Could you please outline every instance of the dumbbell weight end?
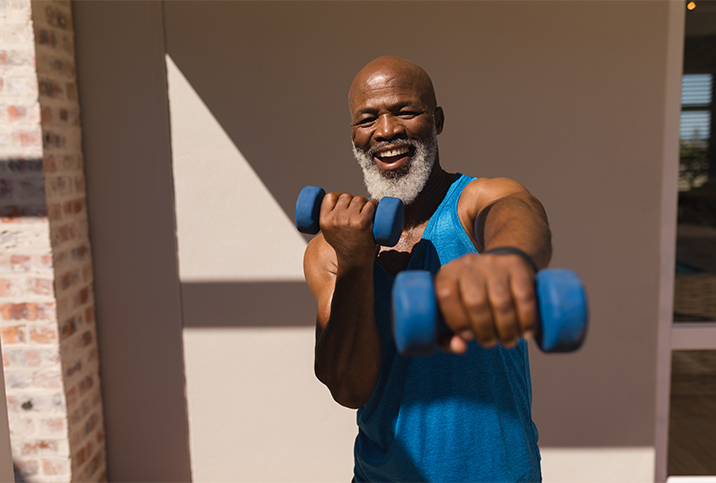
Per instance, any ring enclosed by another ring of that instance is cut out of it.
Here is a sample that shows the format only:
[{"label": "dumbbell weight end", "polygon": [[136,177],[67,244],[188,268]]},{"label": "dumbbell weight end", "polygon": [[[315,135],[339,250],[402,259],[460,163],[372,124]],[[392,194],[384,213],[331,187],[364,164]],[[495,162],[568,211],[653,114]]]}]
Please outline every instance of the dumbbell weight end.
[{"label": "dumbbell weight end", "polygon": [[296,203],[295,218],[295,223],[297,228],[301,233],[310,234],[317,234],[320,230],[319,222],[320,218],[320,209],[322,201],[325,195],[325,190],[319,187],[311,186],[306,186],[300,192]]},{"label": "dumbbell weight end", "polygon": [[536,274],[536,292],[539,318],[535,335],[535,340],[542,351],[547,353],[570,352],[577,350],[582,344],[586,335],[588,323],[588,307],[586,295],[583,285],[577,274],[571,270],[565,269],[545,269]]}]

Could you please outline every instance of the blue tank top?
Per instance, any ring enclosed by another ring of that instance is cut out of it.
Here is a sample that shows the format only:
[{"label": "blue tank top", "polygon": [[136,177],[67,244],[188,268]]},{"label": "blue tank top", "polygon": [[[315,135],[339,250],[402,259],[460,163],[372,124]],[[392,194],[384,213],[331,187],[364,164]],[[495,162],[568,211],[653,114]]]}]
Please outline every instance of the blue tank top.
[{"label": "blue tank top", "polygon": [[[407,358],[397,353],[392,334],[390,296],[394,278],[376,262],[374,266],[375,301],[376,319],[381,337],[382,363],[379,377],[370,399],[357,413],[359,432],[355,444],[355,481],[360,482],[541,482],[537,431],[531,419],[531,387],[526,343],[522,341],[513,350],[499,347],[484,349],[473,341],[464,355],[448,355],[439,351],[428,357]],[[457,203],[464,188],[473,178],[458,174],[441,204],[428,222],[422,238],[413,252],[407,269],[423,269],[436,273],[441,266],[476,249],[458,218]]]}]

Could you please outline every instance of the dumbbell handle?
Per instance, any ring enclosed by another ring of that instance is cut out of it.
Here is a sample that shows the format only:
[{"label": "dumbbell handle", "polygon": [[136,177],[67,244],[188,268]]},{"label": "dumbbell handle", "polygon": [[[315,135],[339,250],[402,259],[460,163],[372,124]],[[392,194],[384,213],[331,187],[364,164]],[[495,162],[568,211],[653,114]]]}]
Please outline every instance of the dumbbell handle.
[{"label": "dumbbell handle", "polygon": [[[538,305],[538,315],[536,327],[535,339],[542,352],[572,352],[580,347],[586,335],[588,316],[586,293],[579,278],[573,271],[565,269],[545,269],[537,273],[535,285]],[[400,271],[394,283],[392,296],[393,306],[393,329],[396,346],[402,355],[429,355],[436,349],[438,337],[446,331],[451,332],[442,320],[434,290],[433,277],[429,271]]]},{"label": "dumbbell handle", "polygon": [[[383,197],[376,210],[373,225],[373,235],[376,242],[381,245],[391,247],[396,245],[401,236],[404,222],[404,207],[402,201],[396,198]],[[317,234],[320,230],[320,207],[326,191],[321,188],[307,185],[299,194],[296,205],[295,218],[295,224],[300,232],[308,234]]]}]

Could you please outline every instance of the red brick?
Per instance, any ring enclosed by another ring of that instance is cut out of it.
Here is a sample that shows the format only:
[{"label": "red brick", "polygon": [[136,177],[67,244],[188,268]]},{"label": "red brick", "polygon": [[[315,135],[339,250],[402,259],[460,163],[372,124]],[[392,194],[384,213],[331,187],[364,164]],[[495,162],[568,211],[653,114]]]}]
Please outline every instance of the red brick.
[{"label": "red brick", "polygon": [[42,419],[41,424],[41,428],[48,431],[53,432],[58,432],[63,431],[66,427],[65,423],[65,419],[60,417],[55,417],[57,418],[52,418]]},{"label": "red brick", "polygon": [[45,279],[32,279],[30,282],[31,288],[33,292],[38,295],[53,295],[53,280]]},{"label": "red brick", "polygon": [[43,125],[49,123],[51,123],[53,119],[52,108],[46,106],[41,108],[41,122]]},{"label": "red brick", "polygon": [[57,440],[37,440],[38,441],[24,443],[20,447],[20,455],[25,456],[46,455],[57,454],[59,447]]},{"label": "red brick", "polygon": [[62,212],[61,205],[58,203],[48,204],[48,218],[52,221],[56,221],[61,219],[62,217]]},{"label": "red brick", "polygon": [[54,304],[50,303],[23,303],[19,304],[4,304],[0,305],[0,316],[4,320],[27,320],[31,321],[40,320],[50,320],[54,315]]},{"label": "red brick", "polygon": [[0,338],[3,344],[11,344],[24,343],[26,339],[24,326],[8,326],[0,328]]},{"label": "red brick", "polygon": [[78,467],[84,464],[87,458],[86,451],[86,449],[87,448],[83,447],[75,453],[74,461]]},{"label": "red brick", "polygon": [[60,327],[60,335],[62,340],[67,338],[74,334],[77,330],[77,326],[79,325],[79,321],[76,316],[72,317],[63,323]]},{"label": "red brick", "polygon": [[26,117],[26,108],[23,106],[9,106],[7,110],[8,114],[9,121],[15,121]]},{"label": "red brick", "polygon": [[80,409],[76,409],[70,414],[69,419],[69,423],[74,426],[78,425],[79,424],[81,420],[81,416]]},{"label": "red brick", "polygon": [[66,392],[66,404],[68,409],[74,406],[77,402],[77,389],[75,386]]},{"label": "red brick", "polygon": [[42,364],[42,356],[41,352],[33,348],[25,348],[8,345],[3,352],[3,356],[4,366],[10,368],[28,368],[37,367]]},{"label": "red brick", "polygon": [[42,144],[42,136],[40,132],[22,132],[17,134],[17,138],[20,145],[24,147],[28,147],[39,146]]},{"label": "red brick", "polygon": [[85,304],[89,299],[90,295],[90,291],[88,287],[85,287],[76,294],[73,298],[73,308],[79,307]]},{"label": "red brick", "polygon": [[13,285],[11,281],[9,280],[0,280],[0,297],[6,296],[10,296],[14,295]]},{"label": "red brick", "polygon": [[32,349],[26,349],[22,352],[24,352],[24,359],[26,367],[36,367],[42,364],[42,354],[38,350]]},{"label": "red brick", "polygon": [[41,258],[41,262],[44,267],[48,268],[52,268],[53,264],[53,255],[51,254],[46,254],[48,255],[43,255]]},{"label": "red brick", "polygon": [[58,475],[70,475],[70,461],[65,459],[66,460],[43,460],[42,465],[44,474],[53,476]]},{"label": "red brick", "polygon": [[94,383],[93,379],[91,375],[89,375],[79,382],[78,386],[80,395],[84,395],[87,391],[93,387],[93,383]]},{"label": "red brick", "polygon": [[10,418],[9,422],[10,430],[11,434],[17,434],[26,436],[32,434],[35,430],[35,423],[34,419],[25,417],[19,417],[15,416],[15,417]]},{"label": "red brick", "polygon": [[57,171],[57,164],[55,156],[51,154],[49,154],[44,156],[44,171],[48,173]]},{"label": "red brick", "polygon": [[93,323],[95,320],[95,313],[94,308],[95,307],[91,306],[85,310],[85,319],[87,323]]},{"label": "red brick", "polygon": [[15,307],[20,304],[3,304],[1,305],[0,306],[0,317],[2,317],[4,321],[5,320],[11,320],[14,318],[12,317],[13,311],[13,307]]},{"label": "red brick", "polygon": [[81,344],[80,342],[81,347],[86,347],[91,344],[93,340],[93,336],[91,331],[87,331],[82,334],[81,340]]},{"label": "red brick", "polygon": [[47,344],[56,342],[58,339],[58,329],[54,324],[49,326],[34,326],[30,327],[29,331],[29,335],[30,341],[35,343],[42,344]]},{"label": "red brick", "polygon": [[46,389],[57,389],[62,387],[62,379],[60,373],[40,373],[35,375],[33,379],[33,385],[35,388]]},{"label": "red brick", "polygon": [[10,260],[11,266],[13,271],[18,272],[29,272],[31,268],[30,266],[31,262],[31,257],[27,256],[19,255],[11,255]]}]

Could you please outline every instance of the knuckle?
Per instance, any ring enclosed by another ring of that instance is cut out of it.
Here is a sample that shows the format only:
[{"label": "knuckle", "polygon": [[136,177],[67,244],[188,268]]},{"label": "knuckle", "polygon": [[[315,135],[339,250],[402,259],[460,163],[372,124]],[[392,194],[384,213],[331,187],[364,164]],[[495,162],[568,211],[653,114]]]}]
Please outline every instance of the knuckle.
[{"label": "knuckle", "polygon": [[501,297],[493,297],[492,302],[492,306],[495,311],[500,314],[507,314],[513,312],[513,307],[512,302],[509,298]]},{"label": "knuckle", "polygon": [[489,309],[486,298],[481,294],[475,294],[468,297],[464,297],[463,301],[466,308],[472,313],[484,313]]},{"label": "knuckle", "polygon": [[526,290],[517,289],[514,294],[515,300],[518,304],[523,305],[529,305],[534,304],[535,300],[535,296],[534,291],[530,289]]},{"label": "knuckle", "polygon": [[341,194],[340,192],[337,192],[333,191],[335,192],[330,192],[325,195],[324,197],[324,201],[334,202],[338,199]]}]

